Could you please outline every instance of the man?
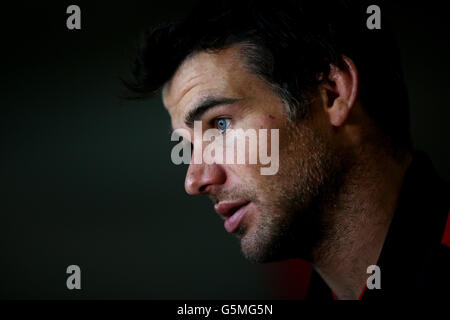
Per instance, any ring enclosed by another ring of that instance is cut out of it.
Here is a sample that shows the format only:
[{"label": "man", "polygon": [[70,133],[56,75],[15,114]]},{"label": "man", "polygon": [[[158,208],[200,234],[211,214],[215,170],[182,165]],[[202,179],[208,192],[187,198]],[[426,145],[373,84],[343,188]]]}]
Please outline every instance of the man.
[{"label": "man", "polygon": [[[134,71],[135,80],[127,86],[145,96],[162,89],[163,102],[171,117],[173,128],[188,130],[194,149],[199,145],[194,134],[194,121],[201,121],[203,131],[215,128],[224,134],[233,129],[279,129],[279,170],[273,175],[260,175],[260,165],[220,163],[190,163],[184,187],[190,195],[209,195],[216,210],[225,220],[225,229],[239,237],[243,254],[250,260],[262,262],[299,258],[309,261],[314,269],[310,292],[310,298],[367,299],[407,296],[433,296],[450,281],[445,272],[449,266],[449,194],[447,185],[438,178],[425,155],[413,151],[410,140],[408,103],[395,44],[384,21],[381,29],[367,28],[367,4],[345,1],[320,2],[310,1],[278,1],[271,3],[256,1],[227,2],[221,4],[204,2],[183,22],[152,29],[145,37]],[[378,272],[374,290],[366,290],[368,266],[378,266]]]}]

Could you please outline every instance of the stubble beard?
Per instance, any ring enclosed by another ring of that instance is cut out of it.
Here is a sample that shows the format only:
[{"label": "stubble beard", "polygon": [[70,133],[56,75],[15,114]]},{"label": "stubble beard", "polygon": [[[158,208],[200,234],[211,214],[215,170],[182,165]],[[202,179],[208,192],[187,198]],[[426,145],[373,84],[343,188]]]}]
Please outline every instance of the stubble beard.
[{"label": "stubble beard", "polygon": [[249,226],[242,222],[236,233],[239,237],[243,255],[250,261],[260,263],[276,261],[292,258],[300,258],[311,260],[312,250],[321,239],[325,230],[322,211],[323,204],[331,202],[339,187],[340,176],[342,172],[342,159],[326,139],[307,126],[302,126],[300,130],[297,126],[293,131],[293,137],[284,154],[280,153],[280,166],[279,173],[271,178],[271,183],[261,183],[255,186],[255,192],[250,192],[258,197],[254,202],[260,213]]}]

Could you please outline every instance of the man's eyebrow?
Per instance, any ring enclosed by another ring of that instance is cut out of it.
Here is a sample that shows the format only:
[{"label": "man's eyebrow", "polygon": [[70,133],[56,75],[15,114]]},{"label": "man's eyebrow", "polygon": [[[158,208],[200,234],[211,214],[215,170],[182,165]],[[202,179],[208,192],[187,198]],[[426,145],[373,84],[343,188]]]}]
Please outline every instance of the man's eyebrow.
[{"label": "man's eyebrow", "polygon": [[188,127],[193,128],[195,121],[199,120],[204,113],[208,110],[215,107],[223,105],[231,104],[241,99],[232,98],[218,97],[206,97],[195,107],[189,111],[185,118],[185,123]]}]

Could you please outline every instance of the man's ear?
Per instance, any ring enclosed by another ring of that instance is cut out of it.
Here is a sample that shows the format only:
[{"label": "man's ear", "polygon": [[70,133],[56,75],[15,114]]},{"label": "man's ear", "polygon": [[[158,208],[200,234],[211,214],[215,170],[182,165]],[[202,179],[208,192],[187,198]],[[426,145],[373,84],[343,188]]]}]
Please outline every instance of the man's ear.
[{"label": "man's ear", "polygon": [[345,56],[343,56],[343,61],[346,69],[341,69],[334,65],[330,65],[330,72],[328,77],[323,84],[326,94],[326,102],[327,100],[326,110],[331,124],[337,127],[342,125],[348,117],[352,108],[356,102],[358,90],[358,72],[352,60]]}]

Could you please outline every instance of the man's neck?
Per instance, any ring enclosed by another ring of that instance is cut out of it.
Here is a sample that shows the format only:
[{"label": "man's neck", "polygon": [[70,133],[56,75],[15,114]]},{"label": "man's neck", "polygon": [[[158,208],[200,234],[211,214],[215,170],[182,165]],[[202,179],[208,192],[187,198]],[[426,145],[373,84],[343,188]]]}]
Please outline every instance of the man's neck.
[{"label": "man's neck", "polygon": [[411,161],[411,155],[400,161],[379,152],[377,157],[369,157],[362,154],[358,155],[361,159],[356,167],[352,169],[345,179],[344,183],[334,201],[325,205],[323,212],[327,233],[313,251],[313,266],[334,293],[340,299],[357,299],[364,288],[368,277],[367,270],[368,266],[377,264],[393,216],[396,209],[404,175]]}]

